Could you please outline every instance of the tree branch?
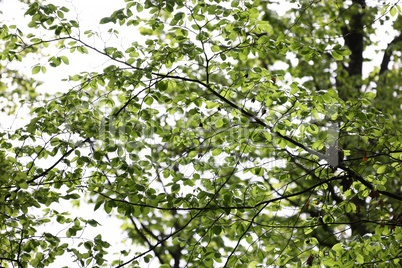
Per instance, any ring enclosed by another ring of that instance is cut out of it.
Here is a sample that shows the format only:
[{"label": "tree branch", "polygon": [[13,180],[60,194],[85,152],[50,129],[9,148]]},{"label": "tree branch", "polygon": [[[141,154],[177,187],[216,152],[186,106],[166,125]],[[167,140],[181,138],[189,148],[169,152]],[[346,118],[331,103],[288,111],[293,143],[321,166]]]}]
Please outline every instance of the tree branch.
[{"label": "tree branch", "polygon": [[382,61],[380,70],[379,74],[381,75],[382,74],[388,70],[388,65],[390,61],[392,53],[392,51],[394,47],[394,45],[401,41],[402,41],[402,33],[400,33],[398,37],[397,35],[388,45],[384,52],[383,60]]},{"label": "tree branch", "polygon": [[[132,216],[129,217],[134,227],[137,232],[150,248],[153,248],[153,251],[156,256],[161,264],[164,264],[165,262],[159,252],[157,252],[156,247],[153,247],[151,243],[143,233],[137,226]],[[147,228],[143,228],[146,226],[144,226],[140,223],[143,229],[147,232],[159,242],[159,239]]]}]

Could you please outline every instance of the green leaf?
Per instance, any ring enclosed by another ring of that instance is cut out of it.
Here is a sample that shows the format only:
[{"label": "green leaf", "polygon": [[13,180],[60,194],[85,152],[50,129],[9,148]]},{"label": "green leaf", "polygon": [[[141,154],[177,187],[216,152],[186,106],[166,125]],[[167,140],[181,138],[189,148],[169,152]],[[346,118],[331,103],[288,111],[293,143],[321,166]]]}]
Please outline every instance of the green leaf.
[{"label": "green leaf", "polygon": [[69,61],[67,57],[65,56],[60,56],[60,59],[65,63],[63,64],[69,65]]},{"label": "green leaf", "polygon": [[212,153],[213,156],[217,156],[217,155],[221,154],[222,150],[222,148],[217,148],[213,150]]},{"label": "green leaf", "polygon": [[24,181],[24,182],[19,183],[18,186],[23,189],[28,189],[28,185],[27,182]]},{"label": "green leaf", "polygon": [[213,102],[207,102],[206,108],[209,109],[211,109],[219,106],[219,103]]},{"label": "green leaf", "polygon": [[100,21],[100,24],[105,24],[110,22],[114,20],[110,17],[104,17],[106,18],[102,18]]},{"label": "green leaf", "polygon": [[396,15],[397,11],[397,10],[394,5],[390,10],[390,13],[392,17]]},{"label": "green leaf", "polygon": [[36,65],[38,66],[34,66],[32,70],[32,74],[36,74],[40,72],[41,70],[41,66]]},{"label": "green leaf", "polygon": [[96,203],[94,207],[94,211],[95,211],[104,203],[103,200],[101,200],[97,202]]},{"label": "green leaf", "polygon": [[111,206],[110,202],[105,202],[104,205],[104,209],[107,214],[110,214],[112,210],[112,206]]},{"label": "green leaf", "polygon": [[321,119],[320,118],[318,112],[316,110],[312,110],[311,113],[312,116],[317,120]]},{"label": "green leaf", "polygon": [[149,96],[147,96],[147,98],[146,96],[144,100],[146,104],[150,106],[150,104],[151,106],[153,102],[153,98]]},{"label": "green leaf", "polygon": [[293,95],[299,91],[299,88],[297,87],[293,87],[290,92],[291,95]]},{"label": "green leaf", "polygon": [[344,250],[341,244],[340,243],[336,243],[338,244],[335,244],[332,248],[334,251],[339,252],[343,252]]},{"label": "green leaf", "polygon": [[356,260],[359,264],[363,264],[365,262],[364,258],[361,254],[357,253],[356,256]]},{"label": "green leaf", "polygon": [[367,92],[365,95],[366,98],[369,99],[374,99],[376,96],[376,94],[372,92]]},{"label": "green leaf", "polygon": [[334,222],[333,217],[329,215],[325,215],[323,218],[323,222],[326,223],[333,223]]},{"label": "green leaf", "polygon": [[343,48],[336,51],[336,52],[343,56],[347,56],[351,55],[351,51],[350,50],[346,48]]},{"label": "green leaf", "polygon": [[213,231],[215,235],[220,235],[222,231],[222,227],[220,226],[214,226]]},{"label": "green leaf", "polygon": [[221,128],[224,124],[223,120],[224,119],[220,118],[215,121],[215,125],[217,128]]},{"label": "green leaf", "polygon": [[134,58],[130,58],[127,60],[127,64],[132,65],[135,61],[135,59]]},{"label": "green leaf", "polygon": [[377,170],[377,173],[380,174],[384,173],[386,171],[387,167],[386,165],[382,165],[384,166],[380,166]]},{"label": "green leaf", "polygon": [[214,46],[211,47],[211,50],[216,53],[217,52],[221,51],[220,50],[219,46],[214,45]]},{"label": "green leaf", "polygon": [[172,192],[178,193],[176,192],[180,191],[180,184],[173,184],[172,188]]},{"label": "green leaf", "polygon": [[96,220],[90,219],[92,220],[88,220],[88,224],[89,224],[93,227],[95,227],[99,225],[99,224]]},{"label": "green leaf", "polygon": [[270,135],[268,132],[264,132],[264,135],[267,141],[271,141],[272,139],[271,133]]},{"label": "green leaf", "polygon": [[332,51],[332,55],[335,60],[343,60],[343,56],[339,53],[337,52],[339,51]]}]

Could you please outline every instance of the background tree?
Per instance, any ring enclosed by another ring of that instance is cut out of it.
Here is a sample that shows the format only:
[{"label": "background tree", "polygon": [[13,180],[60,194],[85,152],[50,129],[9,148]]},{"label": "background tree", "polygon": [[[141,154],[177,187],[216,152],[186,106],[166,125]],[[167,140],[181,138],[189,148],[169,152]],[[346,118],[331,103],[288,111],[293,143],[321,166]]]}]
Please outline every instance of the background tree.
[{"label": "background tree", "polygon": [[[132,43],[120,46],[96,45],[98,33],[83,29],[66,7],[34,2],[27,9],[32,33],[23,33],[20,26],[2,26],[3,61],[23,61],[22,55],[29,55],[50,46],[56,48],[47,58],[48,64],[37,64],[31,69],[34,74],[70,63],[66,51],[83,54],[94,53],[109,61],[102,72],[89,71],[65,77],[74,86],[67,92],[33,98],[30,122],[22,128],[0,133],[0,172],[0,262],[3,266],[34,267],[51,266],[58,256],[70,256],[81,267],[139,267],[141,262],[157,261],[161,267],[299,267],[303,266],[350,267],[365,265],[376,267],[399,267],[401,260],[402,188],[400,180],[401,160],[400,96],[401,82],[399,74],[401,42],[401,20],[399,2],[351,1],[287,1],[294,4],[285,15],[279,16],[273,6],[284,1],[126,1],[126,5],[101,20],[100,24],[110,25],[109,34],[119,37],[119,26],[132,27]],[[83,197],[97,211],[101,209],[122,221],[125,242],[134,244],[131,251],[123,250],[112,256],[113,250],[100,234],[91,240],[81,237],[83,229],[100,225],[93,219],[74,216],[74,211],[57,211],[52,204],[71,199],[76,206]],[[363,52],[378,45],[374,38],[383,34],[378,24],[393,24],[395,37],[386,49],[377,51],[383,62],[364,75],[362,70],[370,60]],[[61,224],[63,228],[43,232],[37,230],[49,222]]]}]

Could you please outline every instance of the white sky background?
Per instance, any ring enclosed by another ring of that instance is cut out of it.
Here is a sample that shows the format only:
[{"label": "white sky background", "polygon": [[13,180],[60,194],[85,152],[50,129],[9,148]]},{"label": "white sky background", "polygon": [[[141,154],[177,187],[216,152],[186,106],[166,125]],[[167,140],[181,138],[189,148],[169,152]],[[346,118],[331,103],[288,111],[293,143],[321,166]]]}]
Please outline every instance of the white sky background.
[{"label": "white sky background", "polygon": [[[35,75],[34,78],[46,82],[38,89],[42,92],[54,93],[54,92],[67,90],[73,86],[66,82],[60,83],[61,79],[66,78],[70,75],[78,74],[81,71],[100,71],[109,64],[106,59],[94,53],[87,56],[77,53],[71,54],[67,51],[65,54],[69,59],[70,65],[62,65],[57,68],[53,68],[46,64],[48,60],[38,55],[34,56],[29,62],[25,60],[21,63],[12,63],[14,68],[20,70],[27,75],[31,75],[31,70],[33,66],[39,62],[43,63],[47,68],[47,73]],[[124,0],[76,0],[70,1],[56,0],[52,0],[51,3],[60,6],[65,6],[70,9],[70,13],[66,14],[66,17],[72,19],[73,14],[78,14],[78,18],[76,18],[80,25],[82,34],[85,30],[91,29],[102,34],[106,42],[109,36],[107,30],[113,26],[111,24],[99,25],[100,19],[108,16],[114,11],[125,6]],[[103,239],[112,244],[111,251],[115,252],[121,249],[116,247],[118,244],[121,248],[121,240],[124,236],[119,228],[120,222],[104,213],[103,205],[94,213],[92,207],[82,202],[79,210],[75,209],[71,211],[70,207],[70,202],[65,202],[53,207],[60,212],[70,210],[75,217],[75,215],[83,217],[87,219],[92,218],[101,223],[101,227],[94,228],[88,227],[83,236],[90,238],[101,232]],[[25,17],[26,23],[22,23],[23,15],[25,11],[21,10],[22,4],[15,0],[3,0],[0,4],[0,8],[2,20],[6,20],[12,23],[12,20],[26,34],[33,30],[27,27],[29,17]],[[0,122],[0,128],[10,128],[14,129],[25,124],[27,110],[20,110],[15,121],[14,118],[2,119]],[[373,61],[365,63],[363,68],[364,76],[366,76],[372,71],[374,66],[380,66],[383,54],[374,54],[374,49],[364,51],[364,56],[373,59]],[[132,43],[137,35],[133,36],[133,28],[132,26],[127,30],[121,29],[119,40],[110,40],[116,47],[120,47],[123,42]],[[383,30],[384,35],[375,38],[380,42],[377,48],[384,49],[394,36],[392,29],[390,34]],[[59,267],[63,266],[74,267],[79,267],[67,254],[58,262],[50,267]],[[282,4],[271,6],[276,8],[280,14],[285,12],[289,7]],[[155,261],[148,264],[143,263],[143,267],[155,267]],[[391,29],[389,22],[387,22],[383,29]],[[57,50],[52,51],[48,50],[49,55],[57,54]],[[65,229],[59,233],[63,236]],[[375,1],[367,1],[368,5]],[[118,28],[116,24],[112,28]],[[97,42],[97,46],[102,44]],[[80,243],[77,239],[76,244]],[[377,0],[375,4],[379,5]]]}]

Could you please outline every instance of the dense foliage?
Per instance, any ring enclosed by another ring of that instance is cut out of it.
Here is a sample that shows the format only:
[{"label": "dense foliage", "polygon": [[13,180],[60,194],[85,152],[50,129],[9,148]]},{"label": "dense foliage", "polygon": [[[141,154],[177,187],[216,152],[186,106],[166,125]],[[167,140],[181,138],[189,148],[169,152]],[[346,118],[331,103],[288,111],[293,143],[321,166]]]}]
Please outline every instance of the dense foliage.
[{"label": "dense foliage", "polygon": [[[125,0],[126,4],[100,21],[115,40],[126,40],[110,44],[95,30],[82,29],[72,8],[35,0],[27,3],[26,16],[31,19],[26,29],[21,25],[1,25],[1,63],[0,100],[3,116],[17,116],[17,109],[30,108],[29,121],[21,128],[0,128],[0,265],[7,267],[53,267],[59,258],[70,259],[69,267],[146,267],[150,261],[153,267],[356,267],[400,267],[402,260],[402,185],[401,181],[402,159],[402,86],[400,73],[402,42],[402,22],[399,1],[248,1]],[[61,72],[77,54],[84,62],[88,53],[105,61],[103,71],[90,70],[66,76],[63,83],[72,85],[68,91],[44,93],[34,75],[55,68]],[[78,207],[83,201],[98,213],[107,213],[122,225],[111,231],[120,236],[124,249],[113,246],[100,233],[92,238],[85,237],[85,229],[99,229],[101,222],[76,215],[74,209],[53,207],[65,200]],[[15,62],[29,62],[29,56],[39,54],[46,60],[34,65],[31,74],[23,74],[12,67]],[[391,40],[385,49],[380,47],[383,37]],[[281,16],[277,12],[281,6],[288,11]]]}]

